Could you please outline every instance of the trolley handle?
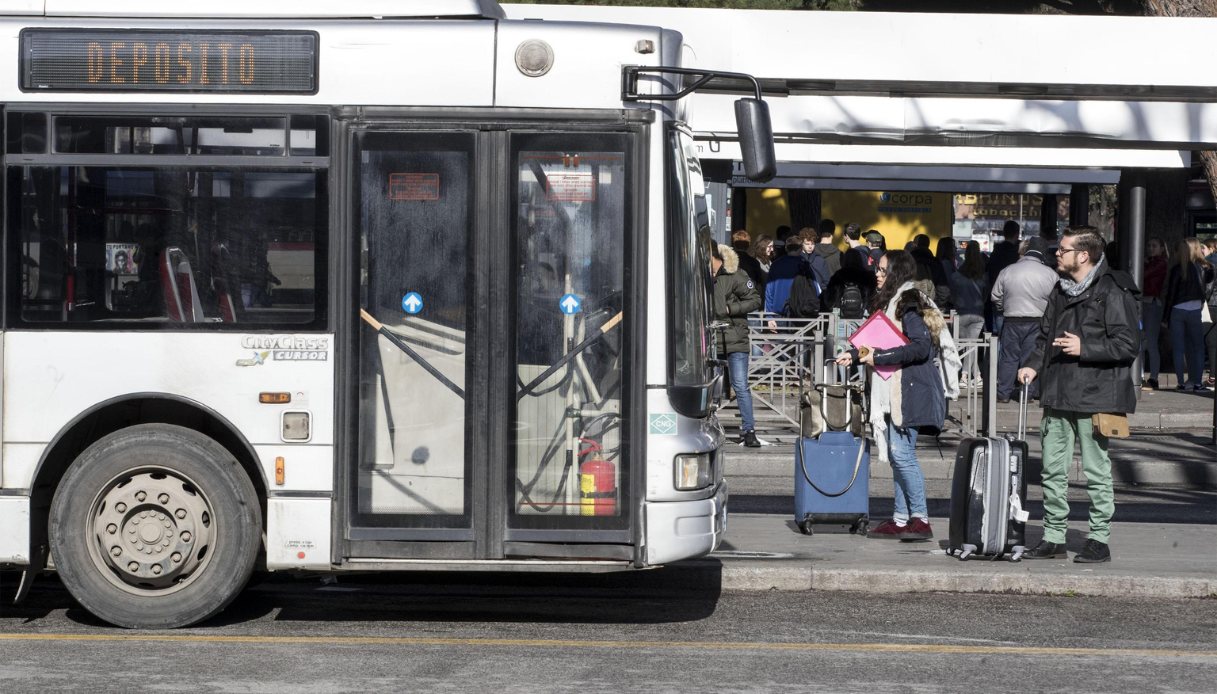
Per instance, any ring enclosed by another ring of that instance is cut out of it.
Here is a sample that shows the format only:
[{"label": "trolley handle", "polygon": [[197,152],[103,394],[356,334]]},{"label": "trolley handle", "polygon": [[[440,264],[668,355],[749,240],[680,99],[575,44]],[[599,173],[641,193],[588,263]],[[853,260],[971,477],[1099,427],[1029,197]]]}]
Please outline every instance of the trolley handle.
[{"label": "trolley handle", "polygon": [[[847,367],[836,364],[836,360],[831,358],[824,361],[823,368],[823,377],[821,383],[823,385],[848,385],[849,381]],[[835,365],[837,369],[836,373],[840,380],[830,383],[829,377],[830,367]]]},{"label": "trolley handle", "polygon": [[1017,436],[1019,440],[1026,440],[1026,429],[1028,416],[1029,382],[1022,382],[1019,394],[1019,407]]}]

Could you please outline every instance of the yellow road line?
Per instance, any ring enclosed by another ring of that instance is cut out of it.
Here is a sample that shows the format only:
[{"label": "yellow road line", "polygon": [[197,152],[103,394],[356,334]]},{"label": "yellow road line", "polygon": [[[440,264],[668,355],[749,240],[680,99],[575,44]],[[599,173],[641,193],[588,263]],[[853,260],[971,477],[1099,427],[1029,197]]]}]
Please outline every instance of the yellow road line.
[{"label": "yellow road line", "polygon": [[145,642],[276,645],[318,645],[465,646],[560,648],[603,648],[638,650],[700,649],[705,650],[743,651],[814,652],[837,651],[864,653],[995,655],[1130,657],[1217,659],[1217,650],[1133,649],[914,644],[896,643],[824,643],[673,641],[626,641],[405,637],[248,636],[228,635],[124,633],[105,634],[0,634],[0,642]]}]

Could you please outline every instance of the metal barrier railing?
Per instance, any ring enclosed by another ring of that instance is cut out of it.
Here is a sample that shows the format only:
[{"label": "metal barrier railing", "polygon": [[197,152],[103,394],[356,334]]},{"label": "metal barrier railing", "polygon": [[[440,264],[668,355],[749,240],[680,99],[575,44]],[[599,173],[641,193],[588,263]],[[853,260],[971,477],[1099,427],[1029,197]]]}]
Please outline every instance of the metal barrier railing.
[{"label": "metal barrier railing", "polygon": [[[797,433],[799,425],[799,400],[802,384],[815,381],[821,365],[835,354],[862,321],[857,319],[843,319],[830,313],[811,319],[786,318],[776,314],[755,313],[749,315],[749,337],[752,356],[750,360],[749,379],[753,397],[754,417],[768,428],[791,429]],[[964,437],[995,435],[996,429],[997,336],[987,334],[971,339],[959,339],[957,322],[953,313],[947,319],[951,325],[963,366],[960,378],[959,398],[948,402],[948,428],[955,426]]]},{"label": "metal barrier railing", "polygon": [[813,378],[814,368],[832,353],[831,343],[826,336],[832,335],[835,328],[835,316],[825,315],[810,319],[788,318],[768,313],[754,313],[749,315],[749,338],[752,351],[749,368],[749,380],[753,396],[754,414],[759,422],[787,424],[797,428],[799,423],[799,402],[800,385],[805,379]]}]

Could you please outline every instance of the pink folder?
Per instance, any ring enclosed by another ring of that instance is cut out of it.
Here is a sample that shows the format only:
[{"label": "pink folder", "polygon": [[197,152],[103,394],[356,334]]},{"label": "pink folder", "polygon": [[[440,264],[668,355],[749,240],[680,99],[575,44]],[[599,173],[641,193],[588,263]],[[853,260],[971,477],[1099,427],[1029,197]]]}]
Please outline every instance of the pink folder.
[{"label": "pink folder", "polygon": [[[909,340],[895,324],[881,311],[876,311],[847,339],[855,348],[865,346],[875,349],[886,349],[908,344]],[[884,380],[889,379],[893,373],[899,369],[898,365],[874,366],[875,373]]]}]

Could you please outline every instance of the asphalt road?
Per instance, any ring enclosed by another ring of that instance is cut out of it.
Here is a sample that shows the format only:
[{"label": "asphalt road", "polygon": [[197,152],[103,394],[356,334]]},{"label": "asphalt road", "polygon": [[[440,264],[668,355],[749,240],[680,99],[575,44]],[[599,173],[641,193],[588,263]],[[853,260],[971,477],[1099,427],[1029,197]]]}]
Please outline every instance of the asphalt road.
[{"label": "asphalt road", "polygon": [[220,619],[198,628],[168,632],[126,632],[99,625],[77,607],[53,579],[39,581],[27,605],[0,608],[0,691],[219,691],[223,692],[408,691],[828,691],[835,692],[1049,690],[1109,692],[1210,691],[1217,678],[1217,600],[1165,601],[947,594],[878,596],[846,593],[728,593],[657,586],[645,573],[614,577],[475,577],[453,586],[451,576],[429,578],[427,583],[398,583],[403,577],[350,577],[327,585],[316,579],[277,578],[249,589]]}]

